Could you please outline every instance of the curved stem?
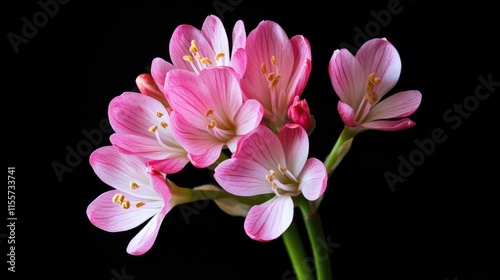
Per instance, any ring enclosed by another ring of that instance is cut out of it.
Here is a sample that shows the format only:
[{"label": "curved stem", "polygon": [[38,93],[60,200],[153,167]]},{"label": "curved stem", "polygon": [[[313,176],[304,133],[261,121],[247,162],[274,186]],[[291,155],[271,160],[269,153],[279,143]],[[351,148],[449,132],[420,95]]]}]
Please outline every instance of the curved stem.
[{"label": "curved stem", "polygon": [[312,211],[311,207],[308,200],[302,196],[298,198],[299,206],[303,216],[309,239],[313,253],[316,270],[317,280],[331,280],[332,276],[330,258],[330,252],[325,237],[320,215],[318,211]]},{"label": "curved stem", "polygon": [[345,126],[335,144],[331,151],[324,161],[326,167],[329,175],[331,175],[340,162],[350,149],[352,142],[353,138],[357,133],[353,131],[349,128]]},{"label": "curved stem", "polygon": [[307,255],[300,236],[298,230],[294,221],[293,220],[288,229],[283,233],[282,237],[286,248],[294,269],[295,274],[298,280],[310,280],[314,279],[310,269],[307,266]]}]

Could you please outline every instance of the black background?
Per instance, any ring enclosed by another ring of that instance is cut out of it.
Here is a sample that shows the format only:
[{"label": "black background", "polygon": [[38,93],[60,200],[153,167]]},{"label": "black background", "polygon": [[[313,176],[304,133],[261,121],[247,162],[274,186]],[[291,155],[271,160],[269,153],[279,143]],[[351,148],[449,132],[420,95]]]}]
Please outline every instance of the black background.
[{"label": "black background", "polygon": [[[108,144],[109,129],[99,127],[106,120],[108,103],[115,96],[134,89],[137,75],[148,71],[151,60],[158,56],[168,60],[168,43],[175,26],[186,23],[200,28],[207,14],[219,15],[229,33],[237,20],[243,19],[248,33],[262,20],[275,20],[291,36],[301,34],[309,40],[312,50],[312,73],[303,95],[317,120],[317,128],[311,136],[310,156],[322,159],[328,154],[343,126],[336,110],[338,98],[332,89],[327,70],[329,60],[334,50],[346,44],[356,47],[366,39],[357,35],[360,30],[369,37],[386,37],[395,45],[401,56],[402,70],[399,82],[391,92],[413,89],[420,90],[423,96],[421,107],[410,118],[416,122],[415,128],[398,132],[365,131],[355,138],[352,149],[331,178],[320,210],[326,235],[336,247],[330,256],[334,279],[384,279],[489,280],[499,276],[499,203],[495,191],[498,187],[498,118],[500,14],[493,1],[474,1],[470,3],[399,0],[399,11],[378,24],[376,18],[392,1],[252,1],[248,0],[92,2],[72,0],[58,6],[58,10],[45,19],[38,17],[38,28],[15,49],[7,34],[23,35],[24,17],[31,22],[43,10],[37,1],[7,1],[3,8],[3,36],[2,66],[4,121],[3,142],[7,165],[16,167],[16,276],[33,275],[33,279],[207,279],[293,279],[290,262],[281,239],[266,243],[254,242],[244,234],[243,219],[226,215],[211,203],[197,206],[200,212],[190,216],[188,224],[177,208],[167,215],[153,248],[143,256],[129,256],[124,249],[139,229],[118,233],[107,233],[93,226],[86,217],[85,208],[98,195],[110,189],[97,178],[88,163],[89,151]],[[415,141],[431,141],[434,130],[443,131],[447,140],[435,144],[434,150],[423,157],[392,189],[384,176],[387,171],[397,175],[400,162],[420,152]],[[212,180],[209,172],[189,167],[171,178],[181,186],[192,187]],[[475,95],[479,76],[497,82],[489,91],[484,86],[479,92],[488,96],[479,100]],[[7,228],[1,227],[1,260],[8,254],[6,235]],[[452,120],[442,116],[457,105],[466,106],[464,116],[451,112]],[[71,168],[58,178],[52,165],[56,162]],[[84,132],[102,133],[102,138],[90,143]],[[79,149],[84,155],[68,159],[68,151]],[[297,211],[297,224],[302,228],[300,215]],[[7,271],[8,265],[2,260],[2,270]],[[227,10],[216,10],[224,2]],[[130,278],[117,277],[123,273]]]}]

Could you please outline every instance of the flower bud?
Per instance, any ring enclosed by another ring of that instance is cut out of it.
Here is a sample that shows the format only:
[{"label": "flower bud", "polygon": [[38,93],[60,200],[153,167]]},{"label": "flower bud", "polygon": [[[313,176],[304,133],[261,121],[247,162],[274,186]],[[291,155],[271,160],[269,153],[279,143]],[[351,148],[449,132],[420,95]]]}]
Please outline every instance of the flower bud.
[{"label": "flower bud", "polygon": [[295,96],[292,104],[288,110],[288,117],[291,123],[300,124],[310,135],[310,133],[314,127],[314,117],[310,114],[310,110],[308,105],[305,99],[301,100],[300,101],[299,96]]},{"label": "flower bud", "polygon": [[159,88],[156,83],[151,74],[147,73],[145,73],[138,75],[136,79],[136,83],[138,87],[141,94],[149,96],[154,98],[160,101],[167,108],[171,107],[170,106],[165,97],[163,93]]}]

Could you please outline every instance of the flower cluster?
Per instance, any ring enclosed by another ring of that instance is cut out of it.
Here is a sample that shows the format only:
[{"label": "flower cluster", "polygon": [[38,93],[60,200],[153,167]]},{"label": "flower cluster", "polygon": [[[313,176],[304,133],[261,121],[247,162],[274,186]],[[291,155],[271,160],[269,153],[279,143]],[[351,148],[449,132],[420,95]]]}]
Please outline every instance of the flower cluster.
[{"label": "flower cluster", "polygon": [[[400,92],[384,98],[398,81],[401,69],[400,57],[393,45],[385,37],[368,40],[354,56],[345,49],[334,50],[328,69],[333,89],[340,99],[337,108],[345,127],[330,153],[324,161],[309,156],[309,136],[314,130],[316,123],[307,103],[302,97],[311,72],[311,46],[302,34],[289,37],[280,25],[273,21],[265,20],[247,34],[242,20],[233,25],[231,45],[226,30],[218,17],[209,15],[200,29],[186,24],[178,26],[173,32],[169,45],[170,60],[158,57],[152,59],[151,72],[138,75],[136,81],[140,92],[125,92],[111,100],[108,111],[110,123],[114,132],[110,137],[111,145],[96,149],[90,156],[90,164],[99,178],[114,189],[104,193],[91,202],[87,209],[87,216],[95,227],[111,232],[130,230],[149,220],[142,230],[130,241],[126,251],[134,256],[144,254],[152,247],[164,218],[174,206],[202,199],[212,199],[227,214],[244,217],[244,230],[250,238],[260,241],[269,241],[285,235],[294,218],[294,208],[299,206],[305,215],[314,215],[328,184],[328,179],[337,165],[349,150],[354,136],[365,130],[395,131],[414,127],[414,122],[407,118],[418,108],[421,98],[420,92],[415,90]],[[215,183],[191,188],[178,187],[168,176],[183,171],[187,164],[213,170]]]}]

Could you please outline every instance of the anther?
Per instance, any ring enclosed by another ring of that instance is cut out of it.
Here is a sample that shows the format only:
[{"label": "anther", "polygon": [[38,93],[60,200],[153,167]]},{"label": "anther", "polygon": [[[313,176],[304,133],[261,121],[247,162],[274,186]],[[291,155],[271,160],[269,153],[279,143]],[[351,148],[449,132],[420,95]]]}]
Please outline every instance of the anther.
[{"label": "anther", "polygon": [[206,117],[207,117],[214,113],[214,110],[212,109],[207,109],[206,114],[205,112]]},{"label": "anther", "polygon": [[266,74],[267,73],[267,69],[265,63],[262,63],[261,66],[261,70],[262,74]]},{"label": "anther", "polygon": [[135,189],[139,188],[139,185],[135,182],[130,182],[130,184],[129,184],[131,189],[135,190]]},{"label": "anther", "polygon": [[215,127],[216,127],[217,124],[215,120],[211,120],[209,124],[208,123],[207,128],[211,129]]},{"label": "anther", "polygon": [[121,207],[125,209],[129,209],[130,205],[130,201],[126,200],[123,200],[120,204]]},{"label": "anther", "polygon": [[184,60],[188,62],[192,62],[190,63],[194,62],[194,60],[192,56],[188,55],[184,55],[183,57],[183,61]]},{"label": "anther", "polygon": [[156,112],[156,116],[159,118],[161,118],[164,114],[160,112]]},{"label": "anther", "polygon": [[121,204],[124,199],[124,195],[122,194],[115,194],[112,199],[112,202],[115,203]]},{"label": "anther", "polygon": [[156,132],[158,128],[158,126],[156,125],[151,126],[148,130],[150,132]]},{"label": "anther", "polygon": [[168,126],[168,124],[164,121],[163,120],[160,124],[163,128],[167,128]]},{"label": "anther", "polygon": [[138,202],[134,205],[138,208],[143,206],[146,204],[144,202],[140,201],[141,202]]},{"label": "anther", "polygon": [[273,55],[271,58],[271,62],[273,66],[276,66],[276,57]]},{"label": "anther", "polygon": [[219,60],[221,58],[225,56],[225,54],[223,53],[219,53],[215,56],[215,60]]},{"label": "anther", "polygon": [[192,40],[191,43],[189,50],[189,51],[193,53],[197,53],[198,51],[198,46],[196,45],[196,41],[194,40]]}]

